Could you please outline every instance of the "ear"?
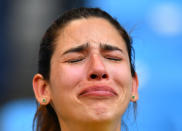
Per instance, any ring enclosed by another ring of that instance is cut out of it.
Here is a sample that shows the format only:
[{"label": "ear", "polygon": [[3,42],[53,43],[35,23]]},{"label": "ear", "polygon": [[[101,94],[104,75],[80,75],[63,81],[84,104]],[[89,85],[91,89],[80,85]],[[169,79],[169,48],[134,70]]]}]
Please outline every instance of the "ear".
[{"label": "ear", "polygon": [[43,77],[41,74],[36,74],[33,78],[33,89],[35,96],[37,100],[41,105],[45,105],[49,104],[51,96],[50,98],[50,88],[48,83]]},{"label": "ear", "polygon": [[138,90],[139,83],[137,74],[136,72],[134,77],[133,75],[132,86],[132,92],[131,101],[134,102],[135,102],[139,99]]}]

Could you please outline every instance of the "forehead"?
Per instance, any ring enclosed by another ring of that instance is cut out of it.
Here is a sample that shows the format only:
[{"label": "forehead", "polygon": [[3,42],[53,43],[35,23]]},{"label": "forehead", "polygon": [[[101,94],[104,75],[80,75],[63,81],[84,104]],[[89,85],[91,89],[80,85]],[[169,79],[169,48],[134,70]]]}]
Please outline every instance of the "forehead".
[{"label": "forehead", "polygon": [[92,46],[98,47],[100,43],[106,43],[112,45],[117,46],[125,51],[126,51],[126,46],[124,41],[116,28],[106,20],[102,18],[91,17],[86,19],[84,18],[76,20],[74,20],[67,24],[64,28],[60,30],[58,34],[59,34],[57,38],[56,43],[57,48],[58,48],[63,51],[72,47],[80,45],[86,43],[90,43],[91,47]]}]

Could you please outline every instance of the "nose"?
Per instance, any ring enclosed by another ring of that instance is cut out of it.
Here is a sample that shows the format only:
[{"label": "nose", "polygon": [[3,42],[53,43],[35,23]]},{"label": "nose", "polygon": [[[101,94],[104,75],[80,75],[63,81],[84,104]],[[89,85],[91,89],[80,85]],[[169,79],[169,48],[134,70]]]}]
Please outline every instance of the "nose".
[{"label": "nose", "polygon": [[97,55],[94,55],[90,57],[88,72],[88,80],[102,80],[106,79],[105,80],[109,78],[109,76],[106,70],[105,66],[101,57]]}]

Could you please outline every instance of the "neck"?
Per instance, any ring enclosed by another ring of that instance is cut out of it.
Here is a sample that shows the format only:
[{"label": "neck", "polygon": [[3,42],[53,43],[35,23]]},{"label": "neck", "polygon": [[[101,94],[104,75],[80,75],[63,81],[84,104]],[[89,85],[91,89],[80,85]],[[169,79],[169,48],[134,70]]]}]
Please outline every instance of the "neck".
[{"label": "neck", "polygon": [[115,121],[99,122],[73,122],[75,121],[69,122],[71,121],[67,122],[61,121],[60,123],[61,127],[61,131],[74,131],[72,130],[77,131],[120,131],[121,129],[121,120],[115,120]]}]

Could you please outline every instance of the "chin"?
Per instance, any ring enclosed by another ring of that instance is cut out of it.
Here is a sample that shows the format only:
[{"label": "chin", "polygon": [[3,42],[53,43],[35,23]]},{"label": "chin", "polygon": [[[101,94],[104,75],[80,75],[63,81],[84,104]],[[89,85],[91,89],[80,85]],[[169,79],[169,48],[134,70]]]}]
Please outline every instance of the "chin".
[{"label": "chin", "polygon": [[112,121],[115,119],[119,118],[122,116],[119,114],[122,114],[116,111],[118,110],[114,110],[111,105],[109,108],[108,106],[104,106],[98,105],[90,109],[88,113],[86,114],[89,115],[84,117],[88,117],[88,120],[97,122]]},{"label": "chin", "polygon": [[80,104],[81,102],[81,106],[79,103],[79,112],[80,112],[79,116],[78,116],[80,120],[90,122],[107,122],[115,120],[121,119],[122,114],[122,110],[121,107],[122,107],[121,103],[123,103],[118,100],[118,97],[114,96],[104,97],[92,97],[88,96],[90,97],[86,97],[79,99],[78,100]]}]

